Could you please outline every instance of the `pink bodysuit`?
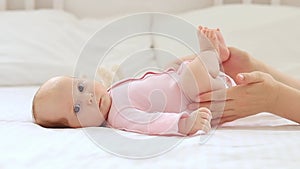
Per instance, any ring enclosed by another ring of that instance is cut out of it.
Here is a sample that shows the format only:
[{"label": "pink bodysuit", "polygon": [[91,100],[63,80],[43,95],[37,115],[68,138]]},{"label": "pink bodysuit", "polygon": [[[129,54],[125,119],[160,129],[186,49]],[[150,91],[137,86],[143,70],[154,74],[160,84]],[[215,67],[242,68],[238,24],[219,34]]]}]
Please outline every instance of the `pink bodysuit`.
[{"label": "pink bodysuit", "polygon": [[[108,118],[108,126],[118,129],[140,133],[155,135],[183,135],[178,132],[178,124],[180,119],[188,117],[191,112],[186,107],[194,101],[183,92],[180,79],[181,73],[186,67],[187,62],[183,62],[177,71],[170,69],[164,72],[160,73],[146,72],[141,78],[135,79],[127,79],[115,84],[109,89],[109,93],[112,99],[112,103]],[[233,85],[228,80],[229,77],[222,73],[218,77],[224,79],[224,85]]]}]

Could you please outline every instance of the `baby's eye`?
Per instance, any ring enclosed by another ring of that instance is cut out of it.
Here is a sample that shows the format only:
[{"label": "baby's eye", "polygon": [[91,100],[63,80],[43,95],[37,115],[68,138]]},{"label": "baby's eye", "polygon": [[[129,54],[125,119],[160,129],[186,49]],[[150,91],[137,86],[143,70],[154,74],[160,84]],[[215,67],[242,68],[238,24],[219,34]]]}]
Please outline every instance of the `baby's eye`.
[{"label": "baby's eye", "polygon": [[84,90],[84,86],[81,82],[78,86],[78,90],[81,92],[85,91]]},{"label": "baby's eye", "polygon": [[75,113],[78,113],[80,110],[80,104],[75,104],[77,105],[74,105],[73,109]]}]

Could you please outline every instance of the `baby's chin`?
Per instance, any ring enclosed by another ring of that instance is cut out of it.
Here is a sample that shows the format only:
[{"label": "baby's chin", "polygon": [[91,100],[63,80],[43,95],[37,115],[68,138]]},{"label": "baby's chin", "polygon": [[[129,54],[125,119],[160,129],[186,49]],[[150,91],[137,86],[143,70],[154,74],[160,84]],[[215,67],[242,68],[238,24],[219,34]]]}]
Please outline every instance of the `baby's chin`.
[{"label": "baby's chin", "polygon": [[107,120],[108,113],[110,109],[111,103],[110,97],[108,96],[103,96],[105,97],[101,97],[99,100],[99,105],[98,103],[100,112],[101,113],[105,121],[106,118]]},{"label": "baby's chin", "polygon": [[[91,127],[98,127],[102,125],[105,121],[105,118],[104,120],[103,115],[100,115],[98,111],[93,113],[95,115],[88,114],[90,115],[80,116],[74,117],[77,119],[71,119],[73,120],[69,122],[70,127],[74,128]],[[87,112],[83,112],[86,114],[87,114]]]},{"label": "baby's chin", "polygon": [[91,122],[85,123],[80,124],[80,127],[98,127],[102,126],[105,122],[105,120],[103,119],[95,121]]}]

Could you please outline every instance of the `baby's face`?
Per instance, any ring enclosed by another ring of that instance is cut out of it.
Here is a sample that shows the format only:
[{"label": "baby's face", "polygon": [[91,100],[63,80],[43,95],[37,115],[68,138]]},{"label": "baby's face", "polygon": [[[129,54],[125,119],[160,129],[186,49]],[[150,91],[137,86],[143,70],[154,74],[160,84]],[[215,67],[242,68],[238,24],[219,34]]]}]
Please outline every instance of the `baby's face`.
[{"label": "baby's face", "polygon": [[57,77],[50,80],[43,85],[40,90],[41,90],[42,94],[46,94],[44,101],[39,101],[40,104],[37,104],[38,111],[37,113],[41,112],[37,116],[38,118],[47,120],[52,121],[56,121],[60,119],[66,119],[68,127],[82,127],[99,126],[107,119],[108,113],[110,109],[111,103],[111,99],[106,90],[101,83],[94,81],[87,80],[83,79],[79,79],[68,77]]},{"label": "baby's face", "polygon": [[73,100],[72,109],[69,113],[78,119],[70,120],[69,123],[72,127],[77,127],[78,125],[77,121],[79,121],[81,125],[79,126],[99,126],[107,119],[108,113],[110,109],[111,103],[111,99],[107,92],[106,88],[99,82],[82,79],[73,79],[72,82],[73,91],[71,100]]}]

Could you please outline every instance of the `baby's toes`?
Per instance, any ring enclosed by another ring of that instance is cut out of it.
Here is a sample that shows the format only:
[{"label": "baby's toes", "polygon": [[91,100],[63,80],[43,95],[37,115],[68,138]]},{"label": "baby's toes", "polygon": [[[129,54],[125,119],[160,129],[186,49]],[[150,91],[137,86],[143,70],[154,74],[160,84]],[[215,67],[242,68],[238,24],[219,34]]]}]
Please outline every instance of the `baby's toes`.
[{"label": "baby's toes", "polygon": [[211,41],[216,41],[217,39],[217,38],[216,34],[214,30],[209,30],[209,37]]},{"label": "baby's toes", "polygon": [[210,120],[204,120],[202,124],[201,130],[206,133],[208,133],[211,129],[211,127]]},{"label": "baby's toes", "polygon": [[211,120],[212,118],[212,113],[211,112],[208,108],[202,107],[198,109],[199,113],[199,114],[201,117],[202,118]]}]

